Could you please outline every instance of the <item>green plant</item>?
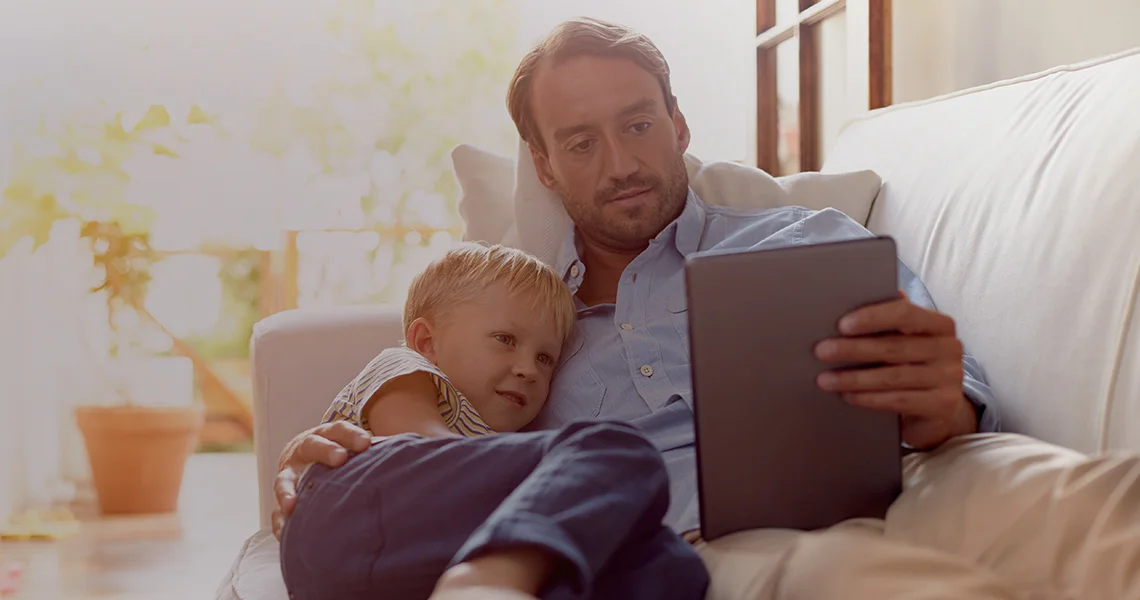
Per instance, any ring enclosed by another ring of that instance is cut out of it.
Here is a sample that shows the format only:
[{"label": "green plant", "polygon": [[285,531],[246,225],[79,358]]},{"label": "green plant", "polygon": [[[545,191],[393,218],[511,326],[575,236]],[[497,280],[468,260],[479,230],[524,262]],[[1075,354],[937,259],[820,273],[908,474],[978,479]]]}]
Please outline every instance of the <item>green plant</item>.
[{"label": "green plant", "polygon": [[[131,178],[125,167],[126,161],[145,153],[176,161],[179,155],[172,147],[186,140],[171,127],[171,118],[164,106],[152,105],[133,128],[124,128],[121,113],[102,118],[94,111],[52,129],[42,123],[37,132],[41,139],[55,144],[57,151],[46,155],[32,155],[18,141],[15,145],[12,178],[0,197],[0,260],[29,238],[31,252],[49,241],[58,224],[69,221],[77,225],[78,234],[91,254],[92,267],[99,282],[90,291],[104,295],[107,309],[106,318],[111,335],[108,353],[113,359],[136,340],[138,325],[154,319],[142,308],[153,265],[161,256],[150,245],[150,229],[155,216],[151,208],[129,201],[126,194]],[[186,126],[213,125],[196,106],[187,117]],[[126,403],[132,401],[110,374],[101,374]]]},{"label": "green plant", "polygon": [[203,358],[211,359],[248,357],[250,339],[254,325],[262,316],[262,304],[263,252],[254,248],[236,249],[229,249],[217,253],[219,257],[218,277],[221,283],[222,301],[222,317],[212,331],[205,335],[188,337],[186,341],[193,344]]},{"label": "green plant", "polygon": [[[522,0],[435,0],[405,3],[396,16],[387,19],[390,3],[374,0],[340,0],[325,6],[323,30],[337,41],[338,54],[329,57],[324,74],[307,88],[304,100],[290,94],[284,80],[260,109],[250,143],[256,151],[283,158],[298,147],[317,165],[312,177],[366,178],[357,206],[360,229],[397,229],[402,225],[454,231],[461,226],[457,208],[459,190],[448,154],[459,142],[471,142],[508,154],[515,148],[516,134],[505,108],[505,90],[522,51],[519,29]],[[342,257],[360,264],[351,274],[351,283],[324,269],[310,285],[344,302],[401,302],[405,280],[392,275],[393,266],[424,259],[420,248],[428,242],[389,237],[378,240],[366,256]],[[372,278],[363,296],[359,278]]]},{"label": "green plant", "polygon": [[[12,176],[0,199],[0,258],[6,256],[17,243],[31,237],[32,251],[47,242],[57,222],[71,220],[79,221],[81,225],[90,222],[118,223],[124,234],[137,234],[149,231],[155,215],[149,208],[127,200],[126,192],[131,180],[124,163],[144,152],[176,160],[179,155],[170,145],[183,139],[172,131],[170,117],[166,109],[159,104],[149,108],[136,125],[129,130],[122,125],[122,112],[106,117],[93,110],[52,128],[42,121],[36,133],[40,140],[56,145],[58,151],[45,155],[32,155],[20,141],[14,143]],[[191,116],[187,123],[198,125],[202,121]]]},{"label": "green plant", "polygon": [[[108,326],[113,334],[120,332],[118,316],[124,310],[135,312],[143,304],[148,284],[151,280],[151,265],[159,259],[158,253],[150,246],[149,231],[129,232],[117,221],[86,221],[81,225],[80,236],[86,243],[92,254],[94,264],[103,279],[99,285],[90,289],[94,293],[103,292],[106,301]],[[113,336],[109,350],[111,358],[118,357],[121,343],[130,342]]]}]

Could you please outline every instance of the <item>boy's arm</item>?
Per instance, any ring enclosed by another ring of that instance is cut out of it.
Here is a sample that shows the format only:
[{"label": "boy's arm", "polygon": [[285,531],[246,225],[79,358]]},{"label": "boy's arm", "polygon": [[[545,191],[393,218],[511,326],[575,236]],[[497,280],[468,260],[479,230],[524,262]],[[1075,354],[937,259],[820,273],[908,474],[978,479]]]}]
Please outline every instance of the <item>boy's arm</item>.
[{"label": "boy's arm", "polygon": [[386,382],[368,399],[364,407],[368,425],[374,435],[387,436],[403,433],[413,433],[428,437],[461,437],[448,429],[438,407],[439,391],[428,373],[423,371],[401,375]]}]

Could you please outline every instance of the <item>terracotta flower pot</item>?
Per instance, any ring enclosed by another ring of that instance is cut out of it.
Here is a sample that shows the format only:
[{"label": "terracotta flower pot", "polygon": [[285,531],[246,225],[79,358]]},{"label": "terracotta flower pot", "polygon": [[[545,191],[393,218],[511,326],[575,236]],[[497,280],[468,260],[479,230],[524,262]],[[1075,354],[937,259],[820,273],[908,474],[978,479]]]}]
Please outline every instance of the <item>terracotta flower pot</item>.
[{"label": "terracotta flower pot", "polygon": [[176,510],[186,460],[195,447],[205,419],[205,411],[199,407],[188,407],[86,406],[76,408],[77,424],[83,435],[102,514],[128,514],[172,512]]}]

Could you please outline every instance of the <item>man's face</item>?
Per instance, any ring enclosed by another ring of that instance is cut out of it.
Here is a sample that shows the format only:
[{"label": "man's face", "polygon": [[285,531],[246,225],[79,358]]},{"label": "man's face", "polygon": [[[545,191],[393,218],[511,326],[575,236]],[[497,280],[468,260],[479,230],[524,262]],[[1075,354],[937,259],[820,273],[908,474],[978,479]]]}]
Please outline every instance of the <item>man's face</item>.
[{"label": "man's face", "polygon": [[593,243],[613,251],[640,250],[682,211],[687,196],[688,178],[683,156],[689,142],[689,131],[680,110],[668,114],[662,89],[655,77],[629,60],[583,56],[540,66],[533,84],[531,98],[535,123],[547,149],[530,149],[542,184],[558,193],[581,234]]}]

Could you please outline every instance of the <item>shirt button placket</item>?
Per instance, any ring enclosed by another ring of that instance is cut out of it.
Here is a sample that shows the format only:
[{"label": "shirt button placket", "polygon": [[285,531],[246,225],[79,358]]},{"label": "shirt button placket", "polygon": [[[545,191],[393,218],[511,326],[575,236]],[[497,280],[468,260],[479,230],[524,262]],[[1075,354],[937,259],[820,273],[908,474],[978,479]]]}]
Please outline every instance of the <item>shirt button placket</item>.
[{"label": "shirt button placket", "polygon": [[653,368],[649,365],[643,365],[640,369],[641,374],[647,377],[652,377],[653,373]]}]

